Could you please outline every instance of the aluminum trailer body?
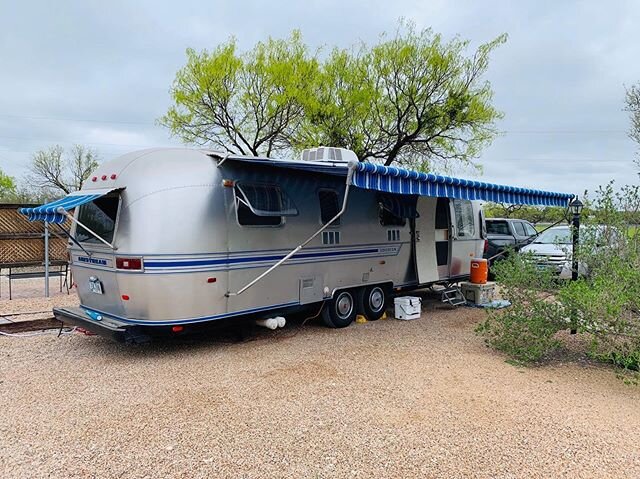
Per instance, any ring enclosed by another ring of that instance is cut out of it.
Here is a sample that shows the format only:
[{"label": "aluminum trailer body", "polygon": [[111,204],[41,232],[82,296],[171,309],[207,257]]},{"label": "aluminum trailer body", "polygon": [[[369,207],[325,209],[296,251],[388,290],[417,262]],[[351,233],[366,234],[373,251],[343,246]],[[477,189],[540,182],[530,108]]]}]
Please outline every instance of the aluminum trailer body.
[{"label": "aluminum trailer body", "polygon": [[[75,198],[70,196],[64,208],[83,200],[75,210],[69,245],[71,269],[81,304],[80,308],[55,309],[54,314],[60,319],[118,339],[135,340],[150,332],[165,330],[183,331],[197,324],[237,317],[266,317],[329,303],[335,317],[327,317],[327,324],[340,327],[350,323],[357,311],[376,317],[390,294],[397,289],[409,290],[468,278],[471,258],[482,257],[485,242],[480,201],[413,195],[395,195],[365,188],[348,187],[343,173],[350,167],[344,162],[276,161],[197,150],[172,148],[135,151],[101,165]],[[341,208],[347,189],[349,197],[343,214],[283,264],[243,291],[251,282],[329,222]]]}]

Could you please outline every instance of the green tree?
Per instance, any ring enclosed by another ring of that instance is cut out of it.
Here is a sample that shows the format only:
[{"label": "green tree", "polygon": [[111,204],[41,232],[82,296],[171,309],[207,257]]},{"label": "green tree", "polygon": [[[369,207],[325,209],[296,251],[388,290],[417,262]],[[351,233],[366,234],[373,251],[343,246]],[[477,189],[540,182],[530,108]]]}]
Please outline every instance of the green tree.
[{"label": "green tree", "polygon": [[[640,145],[640,84],[632,86],[626,90],[626,94],[625,99],[626,109],[630,114],[631,125],[629,131],[629,137],[639,145]],[[640,166],[640,158],[636,158],[636,165]]]},{"label": "green tree", "polygon": [[488,82],[483,79],[491,51],[507,40],[504,34],[467,55],[468,42],[457,38],[447,42],[429,30],[417,31],[413,25],[401,23],[396,35],[388,40],[384,35],[374,47],[363,44],[354,49],[334,49],[323,61],[303,43],[300,32],[294,31],[288,39],[260,42],[248,53],[240,54],[233,38],[210,52],[187,50],[187,63],[177,74],[170,91],[174,103],[159,121],[185,142],[202,146],[211,145],[230,152],[254,155],[264,155],[322,145],[343,147],[355,151],[360,160],[371,159],[390,164],[394,162],[425,169],[435,162],[469,165],[496,134],[494,123],[501,115],[492,105],[492,91]]},{"label": "green tree", "polygon": [[4,174],[2,170],[0,170],[0,201],[9,201],[14,195],[16,191],[16,184],[14,178],[8,175]]},{"label": "green tree", "polygon": [[38,151],[33,155],[30,166],[30,175],[27,179],[30,187],[34,187],[46,192],[48,196],[59,196],[63,194],[68,194],[81,188],[92,172],[99,165],[99,158],[95,151],[81,145],[74,145],[66,156],[64,150],[61,146],[57,145],[44,150]]},{"label": "green tree", "polygon": [[523,219],[535,224],[540,223],[555,223],[565,219],[567,213],[565,208],[557,207],[548,207],[517,205],[510,205],[502,203],[487,203],[484,207],[485,214],[487,218],[512,218]]},{"label": "green tree", "polygon": [[475,165],[473,160],[496,135],[494,122],[502,116],[492,105],[492,91],[488,82],[482,78],[488,67],[490,52],[507,40],[505,34],[480,47],[470,56],[465,55],[469,42],[456,38],[447,42],[429,29],[417,31],[413,25],[401,23],[395,37],[388,39],[383,35],[379,43],[373,46],[363,44],[356,50],[335,49],[324,64],[314,101],[308,102],[306,122],[297,142],[298,148],[322,144],[353,149],[360,159],[374,159],[389,165],[395,162],[425,170],[437,162],[442,166]]},{"label": "green tree", "polygon": [[318,63],[302,42],[299,31],[294,31],[287,40],[269,39],[256,45],[250,52],[239,54],[234,38],[210,52],[206,51],[198,53],[191,49],[187,49],[187,64],[178,71],[170,92],[174,103],[159,121],[185,142],[200,145],[214,145],[230,152],[253,155],[270,155],[276,151],[289,148],[293,131],[299,128],[304,116],[304,102],[310,93],[312,84],[318,73]]}]

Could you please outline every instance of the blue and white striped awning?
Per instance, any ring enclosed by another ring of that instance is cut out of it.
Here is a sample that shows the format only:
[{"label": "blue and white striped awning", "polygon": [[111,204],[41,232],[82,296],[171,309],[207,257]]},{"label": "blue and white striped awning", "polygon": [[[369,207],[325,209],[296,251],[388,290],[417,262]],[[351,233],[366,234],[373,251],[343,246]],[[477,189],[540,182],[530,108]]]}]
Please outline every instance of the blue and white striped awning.
[{"label": "blue and white striped awning", "polygon": [[41,206],[26,208],[20,208],[19,212],[27,216],[30,221],[45,221],[51,223],[56,223],[60,224],[64,223],[66,217],[64,213],[81,205],[92,201],[101,197],[111,192],[114,188],[109,189],[101,189],[81,191],[74,192],[63,198]]},{"label": "blue and white striped awning", "polygon": [[[574,195],[566,193],[553,192],[503,185],[418,172],[396,167],[387,167],[376,163],[360,162],[352,166],[355,168],[351,183],[357,187],[390,193],[489,201],[513,204],[522,204],[565,207]],[[290,161],[240,156],[229,156],[229,160],[255,165],[259,164],[270,167],[294,169],[316,173],[346,176],[349,168],[346,162],[326,162]]]},{"label": "blue and white striped awning", "polygon": [[365,162],[361,162],[356,165],[352,180],[352,184],[357,187],[391,193],[474,200],[480,200],[513,204],[522,204],[548,206],[567,206],[568,201],[575,195],[564,193],[553,192],[509,186],[423,173],[400,168]]}]

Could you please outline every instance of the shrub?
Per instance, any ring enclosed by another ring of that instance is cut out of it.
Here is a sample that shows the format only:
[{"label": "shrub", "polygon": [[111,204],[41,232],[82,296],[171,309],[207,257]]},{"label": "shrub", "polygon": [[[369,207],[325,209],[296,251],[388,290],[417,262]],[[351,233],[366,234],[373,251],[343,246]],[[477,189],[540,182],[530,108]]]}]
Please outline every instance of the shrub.
[{"label": "shrub", "polygon": [[513,304],[508,308],[501,310],[490,310],[486,320],[477,327],[476,332],[483,336],[487,345],[503,352],[519,362],[530,362],[537,361],[557,348],[561,344],[555,337],[557,332],[567,327],[567,322],[563,314],[563,309],[555,299],[557,285],[548,271],[539,271],[527,255],[510,255],[505,259],[495,265],[496,278],[501,286],[501,295]]},{"label": "shrub", "polygon": [[560,281],[553,278],[548,271],[539,271],[526,255],[511,255],[496,266],[496,274],[503,296],[513,304],[505,310],[492,311],[477,329],[488,345],[506,353],[518,361],[529,362],[538,360],[562,344],[555,333],[563,329],[574,329],[590,338],[588,353],[595,359],[612,363],[627,370],[640,371],[640,236],[635,225],[640,211],[640,187],[625,187],[616,193],[611,183],[599,189],[594,200],[588,202],[589,212],[580,231],[580,244],[574,253],[583,274],[577,281]]}]

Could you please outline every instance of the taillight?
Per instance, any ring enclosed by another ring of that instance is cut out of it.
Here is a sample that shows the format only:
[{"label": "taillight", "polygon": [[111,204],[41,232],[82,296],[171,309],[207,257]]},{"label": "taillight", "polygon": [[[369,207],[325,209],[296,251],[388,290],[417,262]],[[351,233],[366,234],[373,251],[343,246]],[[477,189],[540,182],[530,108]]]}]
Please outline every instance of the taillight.
[{"label": "taillight", "polygon": [[116,269],[127,270],[142,270],[142,258],[136,258],[116,257]]},{"label": "taillight", "polygon": [[487,253],[489,249],[489,241],[486,239],[485,238],[484,245],[484,253]]}]

